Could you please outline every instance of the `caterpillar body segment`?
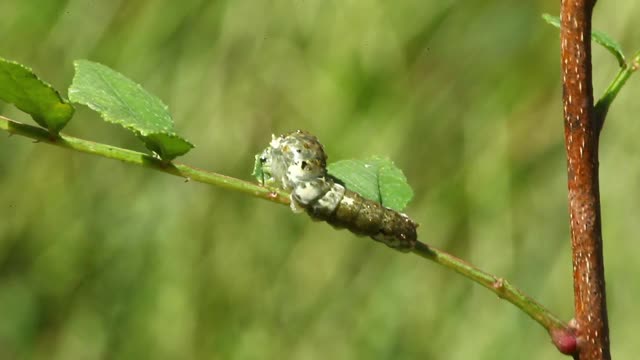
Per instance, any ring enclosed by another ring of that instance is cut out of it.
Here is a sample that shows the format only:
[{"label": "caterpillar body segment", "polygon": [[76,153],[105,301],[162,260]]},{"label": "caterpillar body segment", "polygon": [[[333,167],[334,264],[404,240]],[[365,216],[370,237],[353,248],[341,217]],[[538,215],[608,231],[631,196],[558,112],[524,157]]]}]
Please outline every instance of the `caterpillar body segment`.
[{"label": "caterpillar body segment", "polygon": [[362,236],[369,236],[375,240],[383,243],[390,247],[400,251],[407,252],[413,248],[417,239],[416,224],[406,215],[385,207],[374,201],[365,198],[353,191],[346,189],[340,184],[334,183],[331,190],[309,204],[300,205],[312,218],[326,222],[339,229],[347,229],[353,233]]}]

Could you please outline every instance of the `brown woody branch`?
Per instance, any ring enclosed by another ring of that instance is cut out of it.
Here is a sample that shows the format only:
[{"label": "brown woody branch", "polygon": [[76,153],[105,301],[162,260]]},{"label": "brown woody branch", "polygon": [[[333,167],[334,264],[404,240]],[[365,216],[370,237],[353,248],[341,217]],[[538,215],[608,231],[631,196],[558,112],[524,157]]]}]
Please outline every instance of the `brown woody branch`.
[{"label": "brown woody branch", "polygon": [[592,83],[591,52],[591,18],[595,0],[561,0],[561,50],[565,139],[568,163],[568,183],[573,266],[575,314],[578,348],[573,358],[583,360],[610,359],[608,326],[602,246],[598,169],[598,151],[600,127],[603,119],[598,119],[594,107]]}]

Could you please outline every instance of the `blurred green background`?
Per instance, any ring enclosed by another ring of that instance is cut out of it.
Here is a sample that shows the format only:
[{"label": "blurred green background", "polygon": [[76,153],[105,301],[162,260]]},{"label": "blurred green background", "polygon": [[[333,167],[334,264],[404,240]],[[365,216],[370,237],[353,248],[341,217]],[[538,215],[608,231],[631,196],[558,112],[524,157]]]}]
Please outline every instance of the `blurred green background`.
[{"label": "blurred green background", "polygon": [[[280,0],[0,1],[0,56],[25,63],[60,90],[67,89],[73,75],[72,60],[85,58],[105,64],[142,84],[169,104],[179,132],[198,146],[180,161],[206,169],[249,180],[255,154],[265,147],[272,135],[300,128],[318,135],[332,160],[389,155],[405,172],[416,193],[407,211],[420,224],[419,237],[510,280],[567,320],[573,310],[560,81],[558,31],[540,20],[541,12],[558,13],[558,1]],[[291,213],[286,207],[144,169],[0,134],[0,359],[562,359],[541,327],[510,305],[484,289],[439,266]],[[640,285],[637,241],[640,187],[639,144],[640,81],[633,76],[612,107],[601,141],[601,185],[612,351],[614,358],[633,359],[637,353]],[[595,26],[620,40],[627,53],[640,47],[638,0],[599,1],[594,18]],[[65,133],[143,151],[138,141],[124,129],[101,122],[95,113],[80,107]],[[600,94],[617,70],[616,60],[594,45],[595,93]],[[11,106],[0,103],[1,114],[32,124],[32,120]]]}]

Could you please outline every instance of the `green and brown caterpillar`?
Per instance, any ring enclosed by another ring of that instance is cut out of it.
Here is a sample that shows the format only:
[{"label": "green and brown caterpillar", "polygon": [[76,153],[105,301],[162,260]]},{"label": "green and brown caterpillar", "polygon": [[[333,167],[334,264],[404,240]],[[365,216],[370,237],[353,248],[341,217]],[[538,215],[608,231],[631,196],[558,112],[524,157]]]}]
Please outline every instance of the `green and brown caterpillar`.
[{"label": "green and brown caterpillar", "polygon": [[393,248],[406,253],[414,248],[417,238],[416,229],[418,225],[405,214],[383,206],[379,203],[365,198],[353,191],[347,189],[327,173],[326,164],[327,157],[321,144],[316,137],[306,132],[298,130],[278,137],[273,136],[269,146],[261,153],[256,156],[256,163],[254,174],[262,184],[275,186],[291,192],[291,207],[294,212],[306,211],[313,219],[327,222],[337,228],[345,228],[358,235],[368,236]]}]

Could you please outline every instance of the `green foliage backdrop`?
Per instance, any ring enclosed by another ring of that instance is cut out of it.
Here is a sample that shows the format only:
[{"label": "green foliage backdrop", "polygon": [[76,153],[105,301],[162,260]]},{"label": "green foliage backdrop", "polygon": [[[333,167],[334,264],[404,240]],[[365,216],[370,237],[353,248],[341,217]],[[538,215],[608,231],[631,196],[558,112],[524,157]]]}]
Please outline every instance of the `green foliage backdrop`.
[{"label": "green foliage backdrop", "polygon": [[[142,84],[169,105],[178,131],[197,146],[180,161],[249,180],[254,154],[266,146],[271,134],[299,128],[315,133],[324,143],[331,160],[388,155],[403,169],[416,194],[407,211],[420,225],[420,240],[445,249],[511,281],[568,320],[573,308],[561,108],[558,31],[539,19],[542,12],[558,13],[558,1],[421,1],[235,0],[37,1],[0,1],[0,55],[26,64],[60,90],[71,84],[74,59],[85,58],[105,64]],[[542,329],[523,314],[480,287],[418,257],[394,252],[379,244],[290,213],[288,208],[154,172],[10,137],[0,141],[0,359],[561,359]],[[640,118],[640,82],[633,78],[612,106],[601,142],[601,189],[613,357],[631,359],[636,353],[640,291],[637,243],[640,188]],[[638,49],[640,2],[624,0],[598,3],[594,23],[630,50]],[[95,113],[81,107],[64,131],[69,134],[144,151],[136,139],[122,128],[102,122]],[[615,60],[602,49],[594,46],[595,90],[599,95],[618,69]],[[0,113],[33,124],[29,116],[0,103]]]}]

